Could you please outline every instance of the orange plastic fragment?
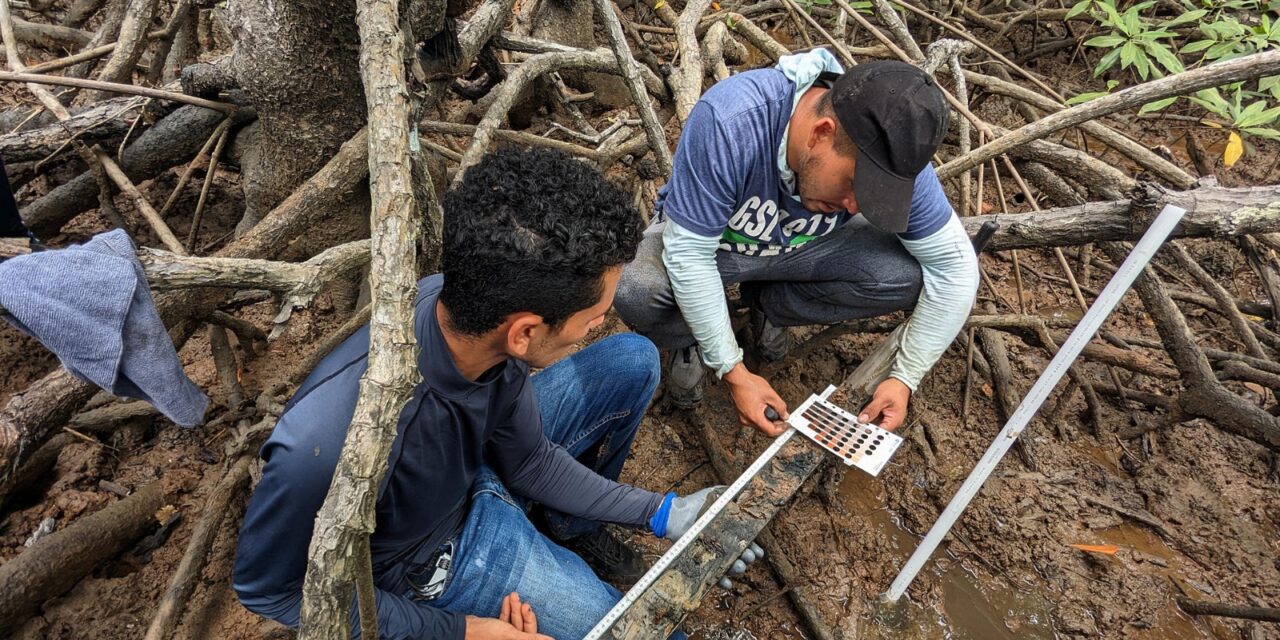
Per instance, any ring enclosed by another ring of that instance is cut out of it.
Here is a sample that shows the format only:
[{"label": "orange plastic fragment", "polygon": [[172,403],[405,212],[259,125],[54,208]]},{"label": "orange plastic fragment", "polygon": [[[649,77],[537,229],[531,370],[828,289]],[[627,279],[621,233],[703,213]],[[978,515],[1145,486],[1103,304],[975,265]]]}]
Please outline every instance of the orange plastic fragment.
[{"label": "orange plastic fragment", "polygon": [[1071,547],[1088,552],[1100,553],[1108,555],[1114,555],[1118,552],[1119,548],[1117,545],[1111,544],[1103,544],[1099,545],[1091,544],[1070,544]]}]

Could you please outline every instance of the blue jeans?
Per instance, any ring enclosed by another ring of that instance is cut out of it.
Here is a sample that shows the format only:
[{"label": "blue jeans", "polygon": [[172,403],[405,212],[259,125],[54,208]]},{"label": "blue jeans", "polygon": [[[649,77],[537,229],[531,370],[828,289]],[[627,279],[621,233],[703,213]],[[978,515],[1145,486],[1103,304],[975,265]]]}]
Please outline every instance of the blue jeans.
[{"label": "blue jeans", "polygon": [[[484,617],[498,617],[502,598],[514,591],[536,611],[540,632],[559,640],[577,640],[585,636],[621,597],[619,590],[598,579],[583,559],[539,532],[527,518],[528,501],[511,495],[491,469],[482,468],[473,486],[470,510],[455,547],[453,566],[445,591],[432,605],[455,612]],[[532,379],[547,437],[603,476],[617,480],[659,379],[658,354],[651,342],[636,334],[613,335],[536,374]],[[599,527],[600,523],[548,512],[552,530],[560,538],[587,533]],[[678,631],[672,638],[684,638]]]}]

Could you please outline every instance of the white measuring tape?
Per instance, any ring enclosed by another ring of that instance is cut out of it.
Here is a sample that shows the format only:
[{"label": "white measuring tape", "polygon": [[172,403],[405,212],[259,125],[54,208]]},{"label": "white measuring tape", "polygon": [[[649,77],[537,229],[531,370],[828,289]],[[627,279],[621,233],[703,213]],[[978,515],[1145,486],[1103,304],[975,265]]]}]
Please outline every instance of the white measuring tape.
[{"label": "white measuring tape", "polygon": [[[643,576],[597,624],[583,640],[598,640],[604,637],[622,616],[696,540],[701,533],[741,492],[749,483],[781,450],[797,432],[794,427],[789,427],[784,433],[776,438],[770,445],[720,496]],[[835,387],[829,387],[822,397],[826,397]]]}]

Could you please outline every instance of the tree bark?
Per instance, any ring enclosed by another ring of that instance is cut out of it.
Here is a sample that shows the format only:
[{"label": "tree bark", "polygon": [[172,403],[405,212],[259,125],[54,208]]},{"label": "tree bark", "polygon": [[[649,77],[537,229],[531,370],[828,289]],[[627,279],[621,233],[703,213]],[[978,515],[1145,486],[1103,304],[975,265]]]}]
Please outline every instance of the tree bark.
[{"label": "tree bark", "polygon": [[0,566],[0,628],[14,629],[18,624],[37,611],[43,602],[70,589],[99,564],[125,550],[156,525],[154,514],[166,501],[160,482],[153,482],[130,495],[90,515],[81,518],[65,528],[37,541],[32,547]]},{"label": "tree bark", "polygon": [[1188,94],[1203,89],[1280,73],[1280,49],[1241,57],[1222,63],[1216,63],[1135,86],[1049,115],[984,145],[966,156],[955,159],[939,167],[937,171],[939,179],[945,180],[1030,141],[1041,138],[1057,131],[1119,111],[1171,96]]},{"label": "tree bark", "polygon": [[359,48],[354,3],[317,0],[282,0],[274,2],[231,2],[226,15],[234,37],[230,68],[237,82],[259,113],[259,133],[247,148],[241,162],[246,208],[236,235],[243,235],[338,152],[340,146],[360,129],[366,120],[357,57],[351,54]]},{"label": "tree bark", "polygon": [[1145,231],[1149,218],[1147,214],[1168,203],[1188,209],[1187,215],[1173,233],[1173,237],[1227,237],[1276,231],[1280,226],[1280,186],[1233,188],[1207,186],[1184,192],[1174,192],[1155,185],[1141,185],[1136,198],[1043,210],[1035,213],[982,215],[962,218],[966,229],[972,235],[988,220],[997,220],[1001,225],[985,250],[992,251],[1037,247],[1057,247],[1111,240],[1136,240]]},{"label": "tree bark", "polygon": [[[370,283],[373,298],[368,368],[361,381],[359,399],[328,494],[317,516],[308,554],[308,567],[304,583],[300,638],[348,639],[353,583],[358,583],[366,602],[373,583],[366,560],[352,560],[353,552],[368,553],[367,537],[374,530],[377,489],[386,469],[400,414],[420,379],[416,364],[418,348],[413,329],[416,286],[415,255],[420,228],[416,218],[410,150],[410,106],[402,59],[405,46],[396,0],[357,0],[357,15],[360,37],[360,67],[368,111],[373,253]],[[362,608],[362,627],[368,630],[374,613]]]}]

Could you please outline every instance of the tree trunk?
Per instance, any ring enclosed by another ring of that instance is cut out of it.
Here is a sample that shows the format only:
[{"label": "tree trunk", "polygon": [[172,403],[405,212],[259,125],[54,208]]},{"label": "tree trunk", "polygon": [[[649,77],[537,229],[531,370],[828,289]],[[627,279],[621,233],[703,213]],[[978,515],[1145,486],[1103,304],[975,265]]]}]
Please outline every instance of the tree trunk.
[{"label": "tree trunk", "polygon": [[236,233],[241,236],[322,166],[365,123],[364,98],[356,53],[359,45],[354,3],[313,0],[281,0],[274,2],[232,2],[228,7],[228,18],[234,38],[230,70],[258,112],[260,127],[253,143],[247,147],[241,161],[246,210]]}]

